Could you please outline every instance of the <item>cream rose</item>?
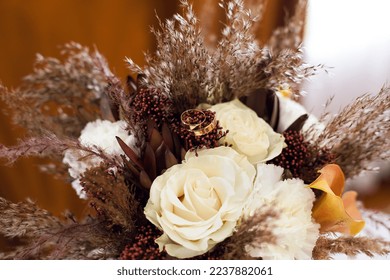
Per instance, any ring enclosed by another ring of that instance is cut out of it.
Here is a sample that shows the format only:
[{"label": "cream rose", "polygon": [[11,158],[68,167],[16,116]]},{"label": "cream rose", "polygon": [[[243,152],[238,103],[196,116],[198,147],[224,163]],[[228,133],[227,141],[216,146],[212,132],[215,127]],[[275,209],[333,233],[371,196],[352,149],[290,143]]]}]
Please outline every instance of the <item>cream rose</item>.
[{"label": "cream rose", "polygon": [[221,103],[213,106],[209,109],[216,112],[216,117],[219,121],[220,125],[229,132],[221,141],[221,143],[227,142],[233,146],[231,147],[241,154],[246,155],[251,163],[254,164],[265,162],[274,158],[280,154],[284,146],[284,137],[280,134],[276,133],[263,119],[259,118],[255,112],[246,106],[237,99],[226,103]]},{"label": "cream rose", "polygon": [[231,235],[241,215],[247,200],[253,188],[253,182],[255,175],[255,169],[245,156],[239,154],[229,147],[217,147],[219,148],[201,150],[196,157],[195,152],[188,152],[183,163],[173,166],[160,176],[155,179],[151,187],[149,200],[144,210],[147,218],[155,225],[163,231],[163,235],[156,240],[161,251],[164,247],[169,255],[179,258],[188,258],[203,254],[209,250],[216,244],[222,241]]}]

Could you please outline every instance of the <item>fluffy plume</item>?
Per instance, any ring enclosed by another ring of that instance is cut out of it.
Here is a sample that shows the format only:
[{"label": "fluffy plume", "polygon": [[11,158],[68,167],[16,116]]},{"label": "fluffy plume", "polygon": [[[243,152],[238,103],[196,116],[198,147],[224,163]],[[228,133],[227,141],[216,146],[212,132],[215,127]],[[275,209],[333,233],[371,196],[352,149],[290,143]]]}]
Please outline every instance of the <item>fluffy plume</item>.
[{"label": "fluffy plume", "polygon": [[325,236],[321,236],[317,241],[317,243],[313,251],[313,259],[330,259],[333,257],[330,255],[339,253],[344,254],[348,256],[355,256],[360,253],[366,254],[368,256],[373,257],[374,254],[383,255],[389,254],[390,250],[390,243],[379,239],[364,237],[347,237],[329,238]]},{"label": "fluffy plume", "polygon": [[283,26],[276,29],[269,40],[268,45],[273,52],[273,53],[278,54],[287,49],[298,49],[301,45],[303,38],[303,30],[306,13],[307,0],[299,0],[295,7],[294,15],[290,15],[286,14],[285,21]]},{"label": "fluffy plume", "polygon": [[59,155],[62,155],[66,149],[75,149],[86,152],[87,156],[89,155],[93,155],[97,156],[110,163],[114,166],[120,166],[118,159],[112,157],[108,155],[102,150],[97,147],[92,146],[90,147],[86,147],[80,144],[78,141],[65,137],[61,139],[52,133],[48,133],[44,136],[38,137],[32,137],[25,140],[21,141],[16,145],[12,147],[7,147],[0,144],[0,158],[4,159],[8,164],[12,164],[18,159],[22,157],[37,156],[45,157],[52,156],[55,158]]},{"label": "fluffy plume", "polygon": [[30,200],[29,200],[15,204],[8,201],[0,197],[0,233],[7,237],[13,238],[22,236],[29,237],[39,236],[45,234],[49,231],[54,229],[58,229],[62,227],[61,221],[57,218],[51,215],[48,211],[40,209]]},{"label": "fluffy plume", "polygon": [[96,54],[91,54],[87,48],[75,43],[71,43],[64,46],[62,53],[65,58],[63,62],[54,58],[46,58],[41,55],[37,55],[34,69],[34,73],[25,77],[22,85],[18,88],[14,90],[6,90],[4,87],[0,88],[1,97],[9,107],[9,113],[12,117],[15,123],[27,129],[30,135],[40,135],[46,131],[50,131],[59,136],[79,137],[77,136],[86,123],[100,116],[99,100],[106,85],[105,78],[103,74],[96,68]]},{"label": "fluffy plume", "polygon": [[[242,0],[233,0],[226,2],[221,1],[220,6],[225,9],[226,17],[225,27],[222,31],[221,37],[215,49],[208,49],[204,43],[204,39],[202,35],[191,5],[186,1],[181,2],[184,9],[184,16],[176,15],[173,20],[168,20],[164,23],[160,23],[161,30],[155,32],[157,43],[157,50],[155,54],[146,56],[146,66],[142,68],[135,64],[131,59],[127,59],[130,69],[135,72],[145,74],[145,82],[152,84],[158,88],[165,94],[171,97],[179,112],[189,108],[193,108],[204,101],[213,104],[250,94],[255,90],[261,88],[268,88],[275,89],[281,84],[288,82],[293,85],[301,83],[303,79],[313,74],[318,67],[304,66],[302,59],[302,55],[299,48],[281,50],[273,55],[267,46],[261,47],[254,38],[253,27],[257,19],[250,11],[245,9]],[[301,13],[302,8],[297,11]]]},{"label": "fluffy plume", "polygon": [[22,202],[17,204],[12,203],[0,197],[0,210],[2,214],[0,217],[0,234],[9,238],[22,237],[23,242],[15,247],[12,251],[0,253],[0,259],[98,259],[117,258],[122,248],[126,242],[126,236],[119,235],[107,230],[105,223],[93,218],[89,218],[79,224],[71,214],[67,215],[67,220],[62,220],[51,215],[48,211],[40,209],[31,201]]},{"label": "fluffy plume", "polygon": [[357,98],[354,102],[347,106],[338,114],[328,122],[323,132],[314,142],[321,147],[325,147],[337,156],[336,163],[340,165],[347,178],[351,178],[357,175],[364,170],[369,170],[367,164],[374,160],[389,160],[390,156],[390,110],[390,86],[384,86],[377,95],[372,95],[366,94]]},{"label": "fluffy plume", "polygon": [[4,159],[8,164],[12,164],[21,157],[38,156],[44,157],[54,155],[60,155],[67,149],[71,147],[75,147],[78,145],[77,141],[72,140],[68,139],[66,140],[60,139],[53,134],[48,134],[41,137],[32,137],[25,140],[21,141],[16,145],[12,147],[7,147],[0,144],[0,158]]},{"label": "fluffy plume", "polygon": [[106,222],[106,226],[111,229],[119,230],[128,234],[135,230],[135,221],[140,219],[142,211],[140,207],[140,203],[136,200],[134,193],[130,191],[129,187],[125,184],[125,178],[118,169],[115,173],[108,165],[103,163],[99,166],[88,170],[82,175],[81,183],[90,201],[90,205],[96,210],[100,219]]},{"label": "fluffy plume", "polygon": [[233,236],[215,247],[212,251],[202,257],[202,258],[231,260],[232,259],[242,260],[253,259],[248,253],[246,249],[249,244],[255,244],[255,246],[260,246],[260,244],[273,244],[277,241],[277,237],[273,233],[272,229],[274,224],[275,219],[277,219],[277,213],[266,207],[258,209],[250,218],[244,218],[241,222]]}]

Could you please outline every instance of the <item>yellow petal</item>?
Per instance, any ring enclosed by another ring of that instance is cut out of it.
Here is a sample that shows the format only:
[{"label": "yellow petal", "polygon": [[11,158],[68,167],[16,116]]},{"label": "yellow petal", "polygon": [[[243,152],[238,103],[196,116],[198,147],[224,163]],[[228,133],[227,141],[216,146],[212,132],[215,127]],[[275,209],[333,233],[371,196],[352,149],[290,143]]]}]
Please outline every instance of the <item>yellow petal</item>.
[{"label": "yellow petal", "polygon": [[360,232],[363,228],[365,224],[365,223],[360,212],[357,207],[356,202],[357,192],[353,191],[348,191],[343,194],[342,198],[346,213],[352,218],[352,220],[350,224],[350,234],[355,235]]},{"label": "yellow petal", "polygon": [[345,177],[340,167],[335,164],[330,164],[321,169],[321,175],[308,187],[323,191],[323,193],[319,199],[314,203],[312,214],[313,218],[321,225],[321,232],[333,231],[352,235],[356,235],[364,226],[364,222],[359,211],[356,206],[356,192],[346,192],[342,199],[341,195],[344,188]]},{"label": "yellow petal", "polygon": [[321,174],[310,186],[310,188],[318,189],[326,193],[329,193],[340,197],[343,192],[345,179],[344,174],[341,169],[337,164],[328,164],[319,171]]}]

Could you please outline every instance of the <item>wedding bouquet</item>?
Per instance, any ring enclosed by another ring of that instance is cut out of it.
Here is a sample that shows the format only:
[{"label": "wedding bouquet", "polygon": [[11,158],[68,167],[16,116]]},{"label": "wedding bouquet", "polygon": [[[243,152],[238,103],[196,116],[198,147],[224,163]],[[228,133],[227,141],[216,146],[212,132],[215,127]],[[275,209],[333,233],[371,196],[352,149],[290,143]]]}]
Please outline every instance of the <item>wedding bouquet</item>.
[{"label": "wedding bouquet", "polygon": [[[300,47],[301,19],[304,3],[300,3],[289,23],[275,31],[268,44],[262,46],[254,39],[253,28],[256,19],[240,0],[232,0],[219,4],[226,11],[226,23],[218,42],[213,46],[207,46],[191,6],[183,0],[184,13],[160,24],[160,30],[153,30],[157,40],[157,52],[146,56],[146,66],[142,67],[127,59],[130,68],[136,79],[129,76],[124,84],[110,70],[103,56],[75,43],[66,44],[63,49],[64,61],[38,55],[33,73],[25,78],[23,84],[14,91],[1,87],[2,95],[15,122],[28,130],[28,137],[12,148],[0,145],[0,156],[10,164],[20,157],[39,156],[50,158],[52,163],[41,168],[69,180],[81,199],[87,199],[95,214],[79,221],[70,213],[61,219],[38,207],[30,200],[14,204],[0,197],[0,233],[9,238],[20,237],[20,243],[11,251],[0,253],[0,258],[11,259],[258,259],[325,259],[336,253],[352,255],[362,252],[368,255],[389,253],[389,241],[357,235],[365,225],[364,210],[356,201],[356,191],[344,192],[345,180],[367,170],[369,161],[389,158],[389,87],[385,87],[375,96],[363,95],[335,116],[325,115],[319,119],[308,113],[298,102],[300,83],[324,66],[305,65]],[[388,221],[378,221],[389,229]]]}]

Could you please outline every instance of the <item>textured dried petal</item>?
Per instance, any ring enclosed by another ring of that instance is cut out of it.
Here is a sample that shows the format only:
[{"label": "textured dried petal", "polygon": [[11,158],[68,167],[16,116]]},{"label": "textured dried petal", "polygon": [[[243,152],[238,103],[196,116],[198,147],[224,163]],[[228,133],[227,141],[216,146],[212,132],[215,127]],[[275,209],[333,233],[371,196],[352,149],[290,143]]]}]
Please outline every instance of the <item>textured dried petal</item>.
[{"label": "textured dried petal", "polygon": [[157,174],[161,174],[164,169],[166,169],[165,158],[165,152],[167,148],[166,147],[165,143],[163,142],[157,149],[155,152]]},{"label": "textured dried petal", "polygon": [[162,135],[164,142],[170,151],[174,152],[174,144],[172,134],[167,124],[165,122],[162,126]]},{"label": "textured dried petal", "polygon": [[140,179],[139,177],[140,183],[144,188],[149,189],[150,189],[150,188],[152,184],[152,182],[150,178],[146,172],[142,170],[140,173]]},{"label": "textured dried petal", "polygon": [[285,131],[297,131],[297,132],[301,131],[301,130],[305,123],[308,118],[308,115],[306,114],[304,114],[294,121]]},{"label": "textured dried petal", "polygon": [[150,144],[148,143],[146,143],[143,160],[144,164],[144,169],[151,179],[153,180],[155,179],[157,174],[156,161],[155,154]]},{"label": "textured dried petal", "polygon": [[160,146],[163,141],[163,139],[161,135],[157,129],[153,128],[151,131],[149,142],[154,152],[155,151],[156,151],[159,146]]},{"label": "textured dried petal", "polygon": [[166,168],[169,168],[174,165],[178,164],[178,162],[176,158],[173,154],[173,153],[168,150],[169,149],[166,149],[165,154],[165,162]]},{"label": "textured dried petal", "polygon": [[259,117],[263,119],[275,130],[277,128],[279,120],[279,101],[276,95],[273,91],[264,89],[257,89],[249,95],[241,98],[240,99],[243,103],[256,112]]},{"label": "textured dried petal", "polygon": [[100,109],[102,117],[104,120],[108,120],[112,122],[115,122],[119,119],[115,119],[114,114],[114,112],[117,112],[117,109],[108,97],[108,96],[104,94],[101,98],[100,101]]},{"label": "textured dried petal", "polygon": [[117,140],[120,146],[124,152],[135,165],[142,169],[144,168],[142,163],[137,155],[122,139],[118,137],[116,137]]},{"label": "textured dried petal", "polygon": [[128,91],[128,92],[130,96],[134,95],[137,91],[137,87],[136,83],[133,78],[129,75],[127,77],[126,84]]},{"label": "textured dried petal", "polygon": [[133,164],[132,161],[127,160],[125,156],[123,154],[122,156],[123,162],[124,162],[126,166],[131,172],[133,174],[137,177],[139,176],[140,172]]}]

